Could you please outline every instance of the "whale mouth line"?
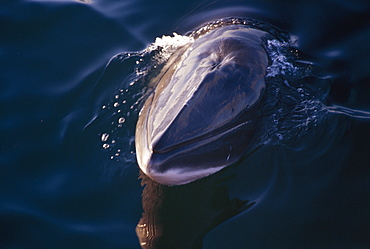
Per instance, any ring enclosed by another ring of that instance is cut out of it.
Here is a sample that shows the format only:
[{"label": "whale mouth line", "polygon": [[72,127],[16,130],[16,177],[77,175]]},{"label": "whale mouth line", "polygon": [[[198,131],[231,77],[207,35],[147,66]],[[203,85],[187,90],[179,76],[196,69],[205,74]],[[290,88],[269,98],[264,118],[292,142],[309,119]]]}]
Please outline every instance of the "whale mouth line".
[{"label": "whale mouth line", "polygon": [[212,130],[203,134],[199,136],[182,141],[179,142],[174,144],[162,147],[163,148],[156,149],[154,144],[152,151],[153,154],[163,154],[188,146],[192,144],[205,142],[210,139],[215,139],[228,133],[240,128],[241,127],[251,123],[254,120],[248,120],[237,125],[233,124],[227,124],[214,130]]}]

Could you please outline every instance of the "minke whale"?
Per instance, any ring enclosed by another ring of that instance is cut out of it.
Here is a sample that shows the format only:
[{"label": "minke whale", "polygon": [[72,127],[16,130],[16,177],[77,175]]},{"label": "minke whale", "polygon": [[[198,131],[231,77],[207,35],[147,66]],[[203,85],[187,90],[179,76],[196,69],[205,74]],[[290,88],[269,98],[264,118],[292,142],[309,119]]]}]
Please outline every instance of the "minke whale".
[{"label": "minke whale", "polygon": [[265,38],[271,35],[267,32],[244,25],[229,25],[216,28],[196,37],[193,43],[186,45],[173,54],[164,67],[159,75],[152,80],[155,88],[148,96],[139,114],[135,135],[135,145],[139,167],[147,176],[161,184],[168,185],[182,185],[207,176],[235,163],[244,157],[251,144],[259,123],[260,112],[265,85],[265,76],[268,65],[268,56],[262,44]]}]

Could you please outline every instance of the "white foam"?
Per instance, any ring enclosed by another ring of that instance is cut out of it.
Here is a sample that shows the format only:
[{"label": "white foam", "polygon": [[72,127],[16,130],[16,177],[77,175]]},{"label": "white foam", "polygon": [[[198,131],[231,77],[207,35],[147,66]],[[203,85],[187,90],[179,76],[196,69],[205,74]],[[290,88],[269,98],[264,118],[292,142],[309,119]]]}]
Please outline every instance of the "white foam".
[{"label": "white foam", "polygon": [[289,43],[283,42],[281,42],[277,40],[268,40],[267,43],[268,52],[269,56],[272,61],[272,64],[268,67],[266,71],[267,71],[266,77],[274,77],[278,75],[284,75],[288,74],[293,75],[297,68],[290,62],[288,60],[284,53],[280,51],[289,45]]},{"label": "white foam", "polygon": [[194,38],[187,36],[183,36],[173,32],[173,36],[167,36],[163,35],[162,37],[158,37],[154,40],[156,41],[150,45],[149,46],[146,50],[148,51],[152,51],[161,48],[161,55],[164,59],[168,59],[177,49],[186,45],[194,42]]}]

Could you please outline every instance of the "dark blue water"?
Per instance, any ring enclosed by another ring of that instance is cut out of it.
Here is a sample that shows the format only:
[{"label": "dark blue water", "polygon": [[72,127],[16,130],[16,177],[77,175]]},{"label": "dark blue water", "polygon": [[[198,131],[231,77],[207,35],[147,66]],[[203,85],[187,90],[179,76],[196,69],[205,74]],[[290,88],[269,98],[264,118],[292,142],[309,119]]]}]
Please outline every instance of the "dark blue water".
[{"label": "dark blue water", "polygon": [[[240,167],[231,169],[232,179],[225,184],[228,197],[254,201],[255,205],[211,230],[203,239],[203,248],[366,248],[370,246],[369,233],[370,121],[366,113],[370,111],[370,4],[366,1],[184,1],[151,1],[147,0],[107,1],[4,1],[0,3],[0,248],[141,248],[134,230],[143,212],[141,201],[142,187],[140,183],[132,138],[139,105],[122,105],[123,101],[132,101],[140,90],[140,85],[126,86],[123,81],[133,70],[133,64],[105,67],[113,56],[119,53],[143,50],[158,37],[176,32],[182,35],[212,20],[230,16],[248,17],[267,22],[289,33],[297,39],[296,47],[300,52],[298,59],[313,62],[315,76],[330,77],[330,86],[323,101],[325,105],[346,107],[345,111],[331,112],[314,127],[307,126],[303,133],[295,125],[283,134],[289,137],[284,143],[274,142],[256,151]],[[284,116],[280,116],[279,124],[285,124]],[[114,107],[115,100],[120,100],[120,107]],[[106,141],[102,141],[103,134],[110,134]],[[294,139],[294,134],[305,135]],[[118,121],[124,116],[125,122]]]}]

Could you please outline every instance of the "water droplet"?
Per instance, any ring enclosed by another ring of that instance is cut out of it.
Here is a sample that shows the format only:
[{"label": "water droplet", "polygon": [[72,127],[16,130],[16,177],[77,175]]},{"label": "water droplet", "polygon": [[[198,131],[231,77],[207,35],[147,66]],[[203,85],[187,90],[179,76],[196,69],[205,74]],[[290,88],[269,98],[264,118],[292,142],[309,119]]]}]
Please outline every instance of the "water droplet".
[{"label": "water droplet", "polygon": [[104,142],[108,140],[109,136],[109,134],[108,133],[104,133],[103,135],[102,133],[101,140],[102,141]]},{"label": "water droplet", "polygon": [[125,122],[125,118],[124,117],[120,117],[118,121],[119,124],[120,122],[120,124]]},{"label": "water droplet", "polygon": [[283,140],[283,135],[279,133],[276,134],[279,140]]},{"label": "water droplet", "polygon": [[116,107],[120,106],[119,105],[118,101],[117,103],[116,101],[113,106]]},{"label": "water droplet", "polygon": [[103,144],[103,148],[106,149],[108,149],[110,147],[109,144]]}]

